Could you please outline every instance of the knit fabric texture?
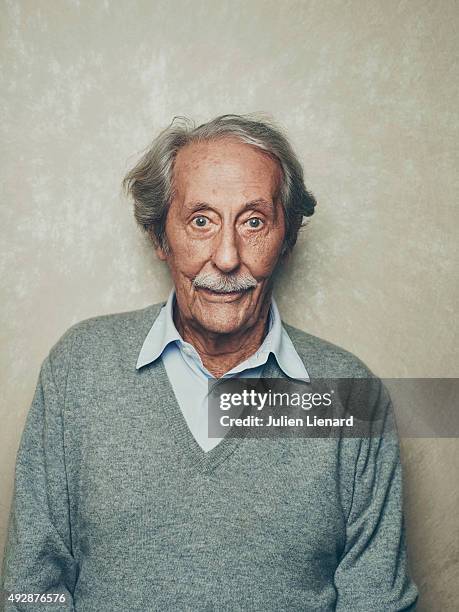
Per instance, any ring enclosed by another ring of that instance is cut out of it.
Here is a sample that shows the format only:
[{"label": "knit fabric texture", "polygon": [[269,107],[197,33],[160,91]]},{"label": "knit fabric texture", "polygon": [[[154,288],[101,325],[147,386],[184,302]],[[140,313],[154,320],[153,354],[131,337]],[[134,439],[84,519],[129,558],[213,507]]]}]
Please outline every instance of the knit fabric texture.
[{"label": "knit fabric texture", "polygon": [[[74,610],[79,612],[148,611],[314,611],[385,612],[414,609],[418,590],[408,574],[402,506],[402,483],[397,434],[368,438],[249,439],[228,437],[207,454],[200,448],[185,423],[161,359],[136,371],[138,352],[163,303],[134,311],[91,318],[74,325],[55,344],[41,366],[38,383],[20,443],[16,465],[15,486],[2,574],[2,587],[8,593],[66,593],[66,604],[2,602],[6,610]],[[351,353],[283,323],[311,378],[318,377],[360,378],[374,375]],[[263,377],[284,377],[273,358],[268,361]]]}]

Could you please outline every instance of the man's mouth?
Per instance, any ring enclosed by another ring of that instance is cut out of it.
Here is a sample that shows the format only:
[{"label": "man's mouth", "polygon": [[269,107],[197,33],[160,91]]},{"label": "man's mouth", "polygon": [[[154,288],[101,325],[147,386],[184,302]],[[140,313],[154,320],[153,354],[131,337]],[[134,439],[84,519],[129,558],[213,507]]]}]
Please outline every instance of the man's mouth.
[{"label": "man's mouth", "polygon": [[201,292],[209,301],[228,302],[235,301],[240,298],[251,289],[244,289],[233,291],[224,291],[198,287],[198,291]]}]

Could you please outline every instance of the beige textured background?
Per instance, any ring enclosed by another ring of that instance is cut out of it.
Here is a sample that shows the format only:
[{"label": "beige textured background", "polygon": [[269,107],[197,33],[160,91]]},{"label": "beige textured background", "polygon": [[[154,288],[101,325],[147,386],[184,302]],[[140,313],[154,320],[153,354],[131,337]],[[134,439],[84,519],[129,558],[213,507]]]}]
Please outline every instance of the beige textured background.
[{"label": "beige textured background", "polygon": [[[169,290],[168,275],[133,222],[130,206],[120,196],[120,180],[141,149],[178,113],[201,121],[226,112],[266,111],[285,127],[305,165],[308,182],[320,202],[315,217],[303,237],[276,294],[286,321],[341,345],[359,355],[378,375],[389,377],[458,377],[456,310],[458,300],[457,265],[458,189],[457,2],[446,0],[363,0],[127,1],[11,0],[1,3],[1,138],[4,145],[0,168],[2,191],[1,289],[2,391],[0,457],[0,548],[3,540],[11,494],[15,453],[42,359],[55,341],[73,323],[92,315],[135,309],[164,298]],[[458,439],[403,440],[407,521],[413,574],[422,590],[422,611],[457,611],[459,548]]]}]

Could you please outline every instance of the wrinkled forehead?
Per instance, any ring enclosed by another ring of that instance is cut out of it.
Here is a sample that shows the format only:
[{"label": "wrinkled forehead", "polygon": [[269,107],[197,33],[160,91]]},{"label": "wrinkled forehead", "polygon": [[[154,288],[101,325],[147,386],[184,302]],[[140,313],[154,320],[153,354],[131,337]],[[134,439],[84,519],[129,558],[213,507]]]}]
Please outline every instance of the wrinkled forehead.
[{"label": "wrinkled forehead", "polygon": [[282,176],[282,171],[279,163],[274,157],[254,146],[244,143],[233,137],[226,137],[215,140],[191,143],[180,149],[175,159],[173,180],[174,186],[174,191],[186,199],[191,198],[216,197],[221,196],[225,193],[230,196],[253,199],[257,198],[274,199],[278,192]]}]

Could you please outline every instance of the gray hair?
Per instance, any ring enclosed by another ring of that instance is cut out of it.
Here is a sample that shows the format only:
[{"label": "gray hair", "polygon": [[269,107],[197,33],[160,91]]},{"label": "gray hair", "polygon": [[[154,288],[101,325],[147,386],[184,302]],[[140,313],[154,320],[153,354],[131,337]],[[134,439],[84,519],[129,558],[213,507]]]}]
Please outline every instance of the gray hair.
[{"label": "gray hair", "polygon": [[280,129],[270,121],[257,119],[252,115],[225,114],[196,127],[194,122],[184,117],[174,117],[170,125],[157,136],[138,162],[127,174],[123,181],[123,187],[126,194],[131,196],[134,202],[134,213],[136,221],[149,235],[155,244],[161,246],[167,253],[168,247],[165,230],[168,208],[174,196],[173,177],[174,163],[178,151],[187,144],[212,140],[227,136],[234,137],[247,144],[257,148],[273,157],[280,165],[283,175],[278,195],[284,210],[286,229],[284,249],[291,250],[296,242],[299,229],[304,218],[313,215],[316,201],[304,184],[303,170],[289,142]]}]

